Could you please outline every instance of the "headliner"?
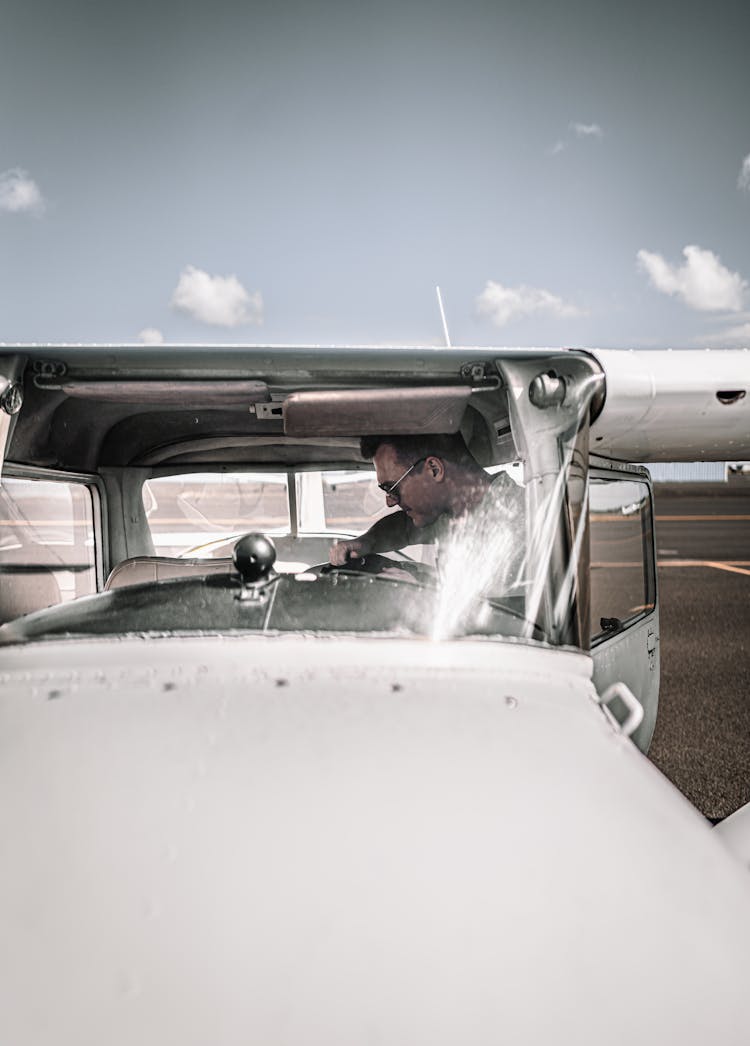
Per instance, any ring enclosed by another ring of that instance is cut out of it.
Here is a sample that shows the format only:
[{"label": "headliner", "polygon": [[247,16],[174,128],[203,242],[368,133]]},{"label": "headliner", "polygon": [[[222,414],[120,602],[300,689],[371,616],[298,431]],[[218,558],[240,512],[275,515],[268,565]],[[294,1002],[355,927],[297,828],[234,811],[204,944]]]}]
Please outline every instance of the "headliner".
[{"label": "headliner", "polygon": [[[501,388],[495,364],[497,357],[547,360],[561,350],[423,347],[213,346],[49,346],[7,346],[0,350],[0,373],[11,371],[24,382],[24,407],[15,422],[7,459],[18,463],[94,471],[100,466],[216,464],[287,464],[324,462],[361,463],[356,438],[365,432],[404,432],[405,416],[416,431],[463,431],[481,463],[512,460],[516,453],[509,431],[506,394]],[[327,427],[317,427],[313,412],[296,431],[286,431],[280,407],[290,394],[329,393]],[[423,407],[421,421],[417,400],[430,401],[430,390],[443,401],[444,413]],[[362,398],[372,389],[374,399],[366,425],[363,421]],[[163,393],[176,383],[181,386],[179,395]],[[311,435],[303,442],[290,436]]]}]

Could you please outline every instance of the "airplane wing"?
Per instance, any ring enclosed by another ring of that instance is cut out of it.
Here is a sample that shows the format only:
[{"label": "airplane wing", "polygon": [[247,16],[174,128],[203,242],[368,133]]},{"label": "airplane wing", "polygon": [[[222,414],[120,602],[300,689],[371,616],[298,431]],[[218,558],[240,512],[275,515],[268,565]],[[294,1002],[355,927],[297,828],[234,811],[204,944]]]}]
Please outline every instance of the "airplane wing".
[{"label": "airplane wing", "polygon": [[673,461],[724,461],[750,458],[750,350],[595,350],[591,352],[605,372],[606,397],[603,409],[591,428],[591,452],[619,460],[642,462]]}]

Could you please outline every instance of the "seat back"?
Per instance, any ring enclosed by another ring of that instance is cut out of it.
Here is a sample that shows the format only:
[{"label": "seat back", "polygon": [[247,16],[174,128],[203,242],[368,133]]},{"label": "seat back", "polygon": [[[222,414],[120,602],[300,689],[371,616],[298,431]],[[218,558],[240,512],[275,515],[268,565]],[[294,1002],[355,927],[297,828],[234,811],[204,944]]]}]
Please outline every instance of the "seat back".
[{"label": "seat back", "polygon": [[0,572],[0,624],[37,610],[61,603],[61,593],[57,580],[53,571],[42,567],[15,571],[11,568]]},{"label": "seat back", "polygon": [[[178,577],[198,576],[216,573],[237,573],[230,557],[213,559],[203,558],[175,558],[163,556],[137,556],[122,561],[113,568],[105,584],[105,590]],[[276,569],[286,573],[302,571],[314,564],[327,562],[333,538],[327,535],[280,535],[270,534],[277,551]]]},{"label": "seat back", "polygon": [[115,566],[109,575],[105,584],[105,591],[126,586],[165,580],[178,577],[200,576],[209,574],[234,572],[234,566],[231,559],[178,559],[166,557],[139,556],[124,560]]}]

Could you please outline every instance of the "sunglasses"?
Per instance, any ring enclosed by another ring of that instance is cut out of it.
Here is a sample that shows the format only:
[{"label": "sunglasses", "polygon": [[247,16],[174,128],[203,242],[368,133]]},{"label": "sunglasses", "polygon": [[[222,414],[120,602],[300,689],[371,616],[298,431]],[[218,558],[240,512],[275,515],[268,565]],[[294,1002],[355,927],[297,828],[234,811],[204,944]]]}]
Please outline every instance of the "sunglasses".
[{"label": "sunglasses", "polygon": [[396,489],[410,473],[414,469],[426,460],[426,455],[415,462],[395,481],[391,483],[379,483],[378,486],[388,497],[390,497],[398,503],[400,500],[400,495]]}]

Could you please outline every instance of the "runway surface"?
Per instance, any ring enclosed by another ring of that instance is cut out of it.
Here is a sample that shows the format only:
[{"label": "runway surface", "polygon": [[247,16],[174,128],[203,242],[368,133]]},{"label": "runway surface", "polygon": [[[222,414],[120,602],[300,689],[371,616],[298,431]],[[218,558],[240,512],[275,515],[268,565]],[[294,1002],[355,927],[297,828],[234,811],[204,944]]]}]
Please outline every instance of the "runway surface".
[{"label": "runway surface", "polygon": [[750,799],[750,477],[732,477],[729,484],[658,485],[655,497],[658,571],[660,591],[661,681],[659,712],[649,757],[707,818],[722,819]]}]

